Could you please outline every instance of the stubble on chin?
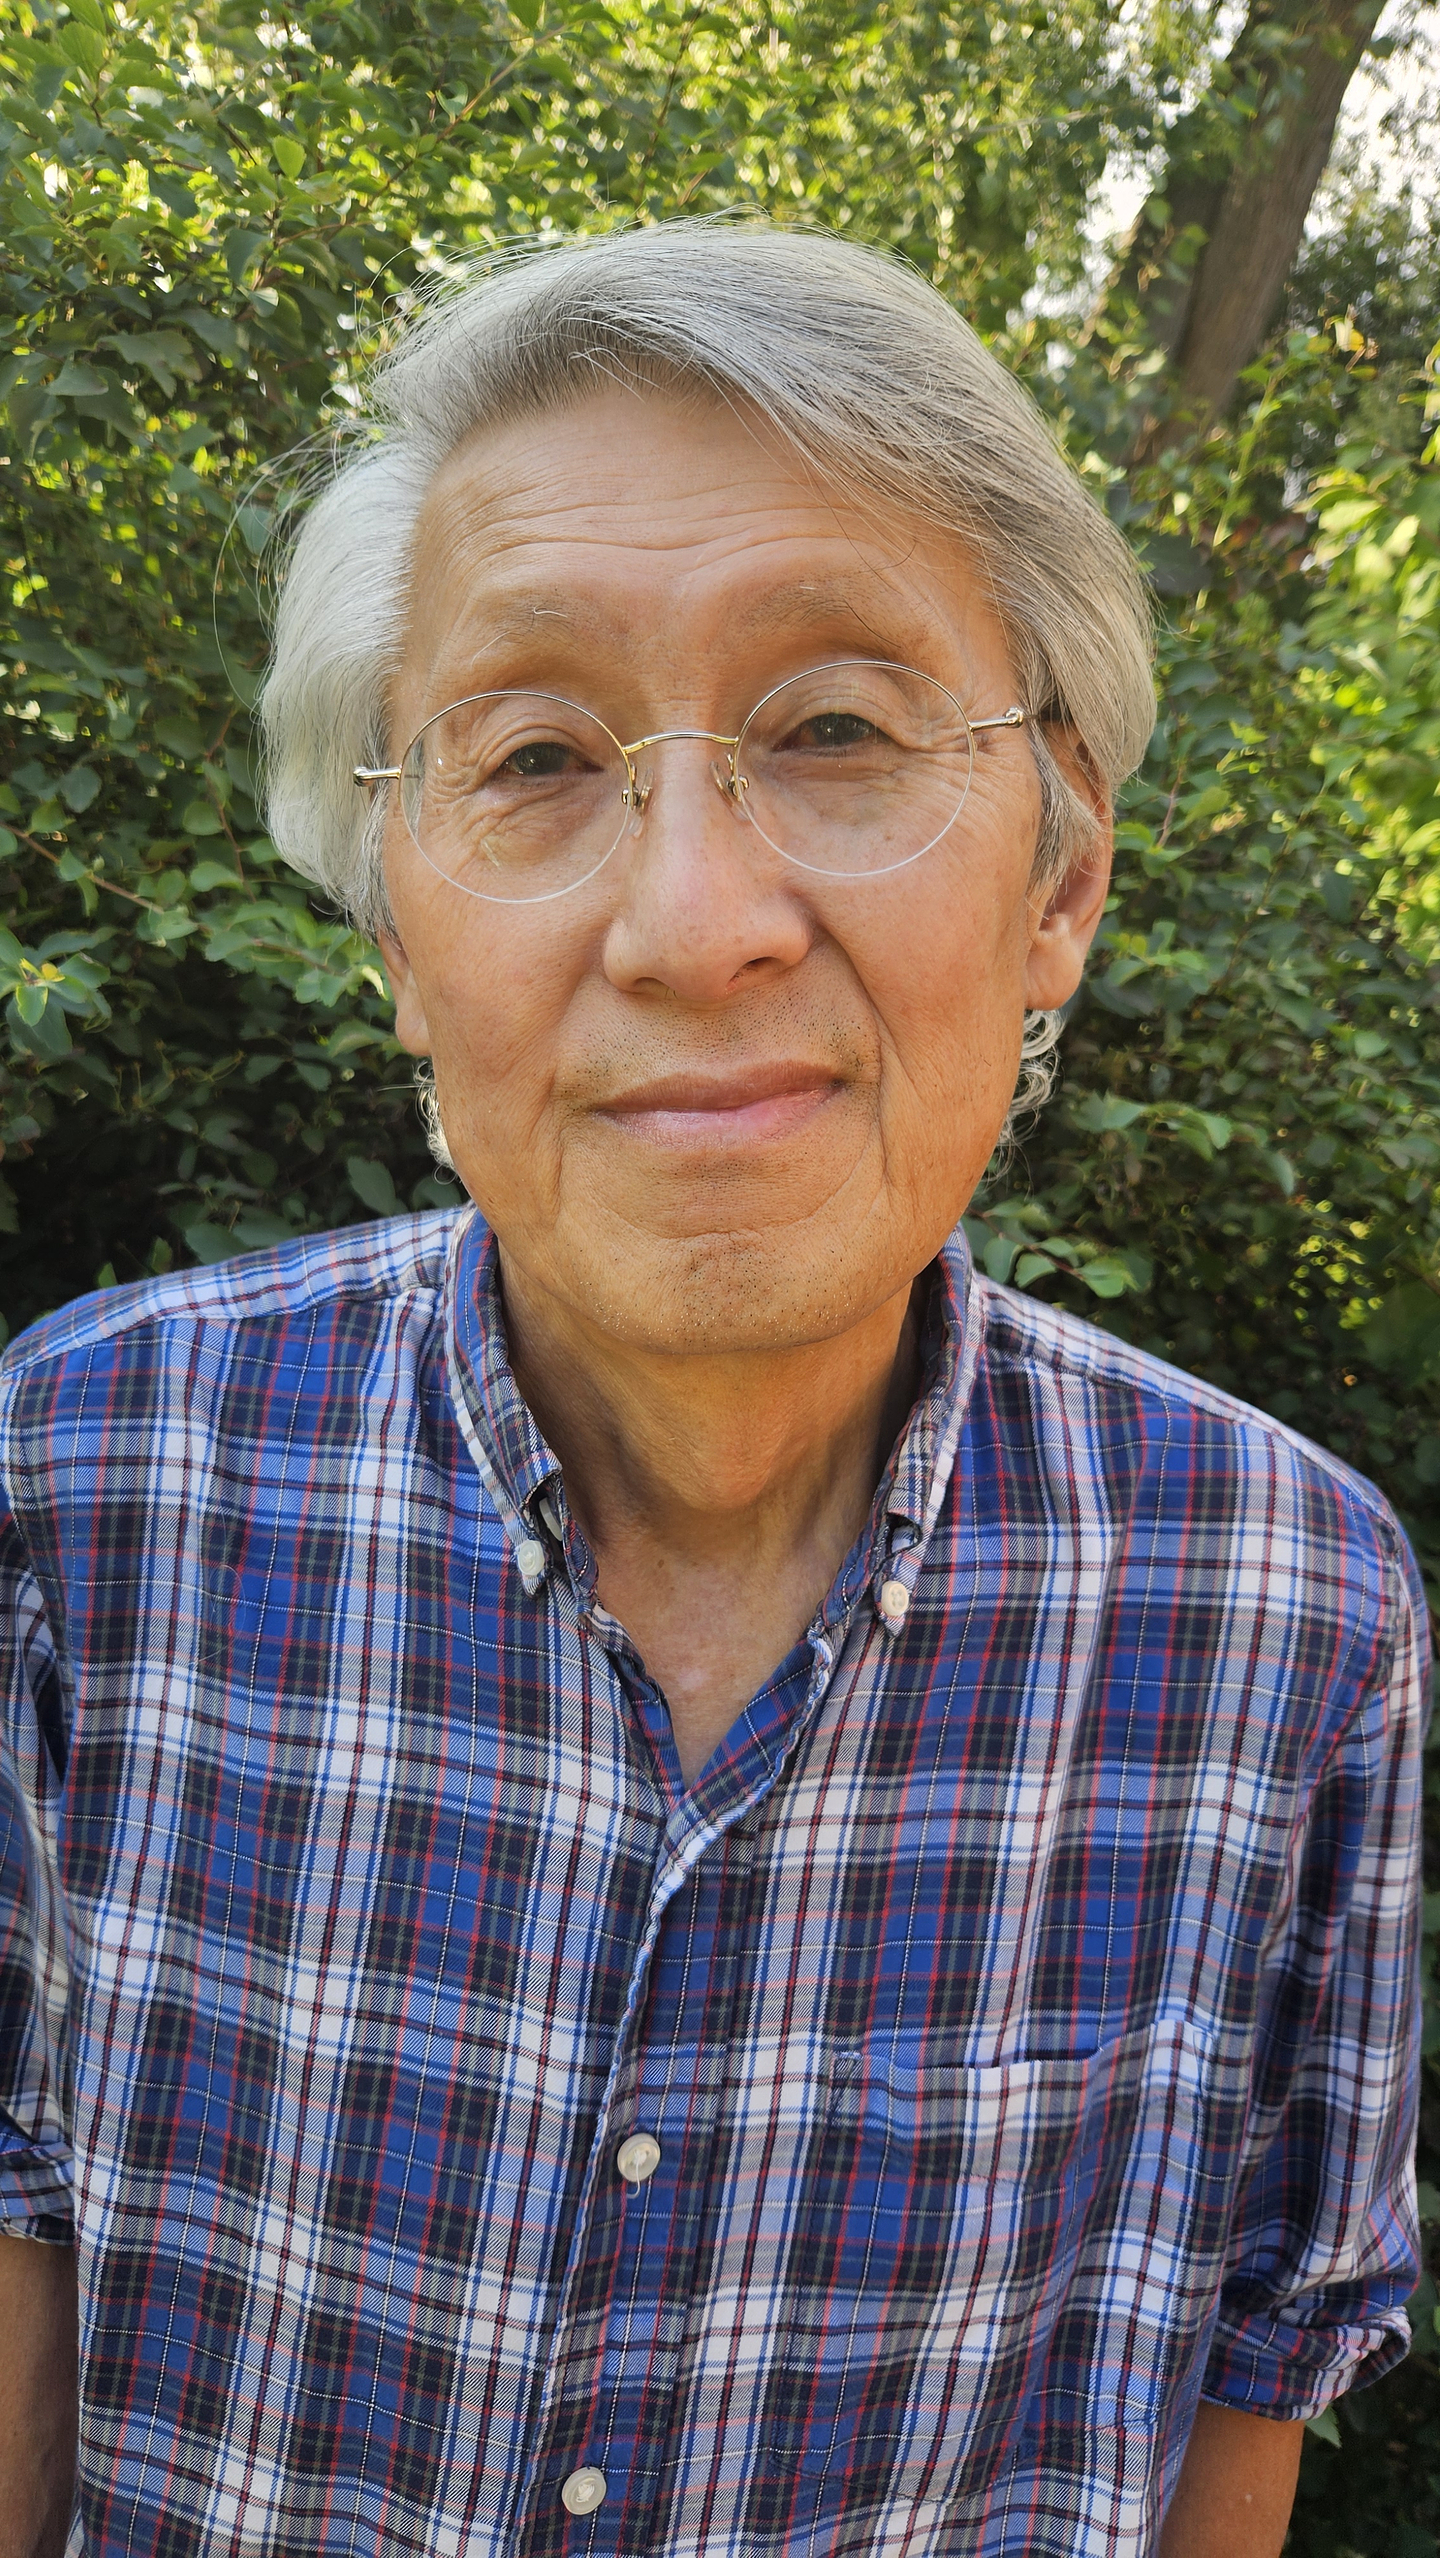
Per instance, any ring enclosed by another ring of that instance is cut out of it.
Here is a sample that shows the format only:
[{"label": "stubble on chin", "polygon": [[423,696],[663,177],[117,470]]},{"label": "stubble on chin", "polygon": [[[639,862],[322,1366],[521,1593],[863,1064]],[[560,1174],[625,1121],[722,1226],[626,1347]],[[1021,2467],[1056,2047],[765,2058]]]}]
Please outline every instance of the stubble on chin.
[{"label": "stubble on chin", "polygon": [[860,1261],[845,1236],[804,1230],[799,1237],[771,1230],[722,1232],[676,1239],[621,1234],[610,1252],[589,1248],[547,1256],[549,1270],[526,1274],[620,1347],[661,1356],[772,1354],[835,1338],[865,1317],[914,1275],[880,1266],[872,1254]]}]

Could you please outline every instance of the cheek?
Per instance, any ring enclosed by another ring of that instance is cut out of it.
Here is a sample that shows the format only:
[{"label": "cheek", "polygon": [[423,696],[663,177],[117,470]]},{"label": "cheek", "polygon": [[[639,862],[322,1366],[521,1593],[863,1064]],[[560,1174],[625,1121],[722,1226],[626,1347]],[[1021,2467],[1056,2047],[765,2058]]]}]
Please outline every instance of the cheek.
[{"label": "cheek", "polygon": [[554,948],[504,922],[489,927],[451,917],[448,933],[428,933],[422,948],[409,954],[426,1004],[434,1069],[442,1112],[452,1135],[465,1128],[487,1153],[535,1142],[548,1099],[558,1032],[574,991],[574,975]]},{"label": "cheek", "polygon": [[863,974],[897,1072],[895,1085],[920,1108],[939,1108],[967,1098],[976,1102],[993,1084],[1007,1099],[1017,1063],[1024,1008],[1024,970],[1029,941],[1024,893],[967,860],[963,874],[926,883],[926,895],[913,897],[901,932],[874,937]]}]

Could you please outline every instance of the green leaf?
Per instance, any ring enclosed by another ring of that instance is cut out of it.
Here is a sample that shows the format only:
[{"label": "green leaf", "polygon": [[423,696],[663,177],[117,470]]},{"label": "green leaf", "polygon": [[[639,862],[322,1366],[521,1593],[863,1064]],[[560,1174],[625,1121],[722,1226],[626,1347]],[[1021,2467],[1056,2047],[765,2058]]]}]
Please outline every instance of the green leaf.
[{"label": "green leaf", "polygon": [[68,358],[48,388],[57,396],[63,398],[90,397],[107,393],[111,387],[110,377],[94,366],[75,358]]},{"label": "green leaf", "polygon": [[1364,498],[1346,498],[1322,504],[1318,511],[1320,524],[1326,533],[1347,532],[1373,521],[1380,512],[1382,502],[1376,497],[1368,496]]},{"label": "green leaf", "polygon": [[166,948],[199,930],[197,920],[178,908],[165,911],[147,911],[138,918],[134,927],[136,938],[143,943]]},{"label": "green leaf", "polygon": [[207,1220],[201,1219],[183,1229],[183,1241],[195,1260],[211,1266],[235,1256],[239,1248],[235,1237],[228,1231]]},{"label": "green leaf", "polygon": [[214,352],[237,361],[245,351],[239,330],[231,320],[222,314],[187,305],[175,314],[177,322],[197,337]]},{"label": "green leaf", "polygon": [[1095,1133],[1119,1132],[1131,1126],[1145,1115],[1145,1105],[1108,1094],[1082,1096],[1070,1105],[1070,1118],[1077,1127]]},{"label": "green leaf", "polygon": [[283,1218],[264,1211],[246,1209],[237,1218],[234,1230],[234,1243],[247,1250],[264,1249],[292,1240],[296,1230]]},{"label": "green leaf", "polygon": [[1211,1161],[1216,1153],[1222,1151],[1229,1145],[1233,1132],[1231,1122],[1221,1115],[1191,1108],[1184,1108],[1165,1114],[1173,1132],[1183,1145],[1205,1162]]},{"label": "green leaf", "polygon": [[1187,826],[1198,826],[1227,810],[1231,804],[1232,795],[1228,785],[1216,783],[1205,788],[1182,803],[1182,812]]},{"label": "green leaf", "polygon": [[256,556],[263,551],[274,529],[274,516],[272,511],[248,502],[237,507],[235,521],[250,552]]},{"label": "green leaf", "polygon": [[57,29],[54,40],[69,62],[90,75],[98,70],[103,59],[104,48],[102,39],[91,27],[78,23],[73,15],[69,21]]},{"label": "green leaf", "polygon": [[196,197],[190,187],[182,180],[168,172],[151,170],[148,174],[148,184],[154,193],[179,220],[195,219],[199,209]]},{"label": "green leaf", "polygon": [[273,158],[285,176],[293,181],[299,179],[305,164],[305,152],[302,144],[293,138],[280,135],[273,140],[271,147]]},{"label": "green leaf", "polygon": [[365,1205],[382,1217],[391,1217],[401,1213],[390,1172],[382,1162],[351,1155],[346,1160],[346,1170],[352,1189]]},{"label": "green leaf", "polygon": [[197,360],[188,339],[176,328],[138,333],[111,332],[102,343],[115,349],[131,369],[143,369],[150,374],[166,398],[174,397],[180,378],[194,378],[198,370]]},{"label": "green leaf", "polygon": [[1102,1254],[1078,1264],[1077,1275],[1096,1296],[1109,1301],[1126,1293],[1142,1289],[1148,1284],[1150,1270],[1144,1256],[1125,1253]]},{"label": "green leaf", "polygon": [[68,80],[70,66],[64,62],[40,64],[34,71],[30,80],[30,94],[41,109],[48,112]]},{"label": "green leaf", "polygon": [[1057,1266],[1047,1254],[1031,1251],[1022,1253],[1013,1273],[1013,1284],[1022,1291],[1030,1286],[1035,1279],[1053,1273]]},{"label": "green leaf", "polygon": [[1306,2430],[1309,2435],[1337,2449],[1342,2448],[1337,2419],[1333,2407],[1328,2407],[1319,2414],[1306,2421]]},{"label": "green leaf", "polygon": [[62,1006],[42,999],[38,1015],[32,1002],[25,1002],[36,990],[21,988],[6,1006],[6,1020],[16,1045],[45,1062],[53,1063],[68,1053],[71,1044],[69,1031]]},{"label": "green leaf", "polygon": [[72,810],[79,813],[90,807],[98,796],[101,788],[101,779],[92,766],[83,763],[72,766],[61,780],[59,787],[61,797]]},{"label": "green leaf", "polygon": [[1142,564],[1157,592],[1166,596],[1192,595],[1204,587],[1210,574],[1209,563],[1186,537],[1167,534],[1151,534],[1146,540],[1142,555]]},{"label": "green leaf", "polygon": [[233,284],[239,287],[243,284],[269,245],[266,235],[246,229],[234,229],[227,235],[224,245],[225,266]]},{"label": "green leaf", "polygon": [[987,1242],[983,1254],[983,1266],[988,1276],[1003,1286],[1009,1279],[1021,1246],[1017,1238],[994,1233]]}]

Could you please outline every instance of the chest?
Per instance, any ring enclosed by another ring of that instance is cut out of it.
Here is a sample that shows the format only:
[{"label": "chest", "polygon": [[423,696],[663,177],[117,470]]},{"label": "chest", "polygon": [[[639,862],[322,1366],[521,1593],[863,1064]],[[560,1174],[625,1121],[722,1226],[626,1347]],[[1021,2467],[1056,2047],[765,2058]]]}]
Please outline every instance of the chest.
[{"label": "chest", "polygon": [[1146,1640],[1146,1595],[1102,1553],[1002,1550],[964,1511],[932,1546],[898,1637],[857,1591],[829,1646],[752,1701],[735,1749],[699,1799],[677,1807],[657,1764],[653,1712],[558,1575],[527,1596],[502,1529],[472,1486],[452,1482],[402,1506],[373,1485],[345,1518],[334,1499],[211,1508],[142,1574],[98,1574],[76,1596],[79,1676],[60,1837],[66,1894],[101,1972],[147,1999],[200,1962],[223,1998],[258,2006],[283,2045],[373,1997],[511,2068],[509,2011],[522,1983],[570,2066],[606,2073],[618,2023],[661,1965],[703,2007],[710,1975],[740,1985],[757,2015],[772,1998],[800,2037],[930,2048],[961,2064],[1088,2049],[1120,2020],[1163,2010],[1183,1958],[1187,2000],[1233,1998],[1272,1921],[1293,1826],[1298,1717],[1266,1713],[1252,1673],[1243,1715],[1234,1708],[1236,1644],[1255,1662],[1253,1631],[1191,1609],[1182,1647]]}]

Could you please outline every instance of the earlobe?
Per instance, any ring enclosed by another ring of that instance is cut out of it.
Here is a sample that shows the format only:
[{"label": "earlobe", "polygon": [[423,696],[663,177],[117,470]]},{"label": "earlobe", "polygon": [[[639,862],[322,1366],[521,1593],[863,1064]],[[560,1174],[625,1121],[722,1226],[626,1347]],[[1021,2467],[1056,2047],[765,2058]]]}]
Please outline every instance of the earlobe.
[{"label": "earlobe", "polygon": [[1079,985],[1087,955],[1103,915],[1110,882],[1114,827],[1107,811],[1082,857],[1050,891],[1033,926],[1025,973],[1026,1004],[1035,1009],[1053,1009],[1069,1001]]},{"label": "earlobe", "polygon": [[393,931],[382,927],[377,935],[394,1001],[396,1036],[407,1051],[415,1056],[429,1056],[432,1050],[423,1000],[407,953]]},{"label": "earlobe", "polygon": [[1053,1009],[1069,1001],[1078,988],[1089,949],[1102,917],[1109,888],[1113,851],[1114,812],[1103,780],[1085,743],[1063,722],[1046,722],[1043,742],[1069,791],[1088,812],[1090,824],[1082,851],[1061,879],[1052,885],[1038,911],[1033,906],[1026,970],[1026,1003],[1034,1009]]}]

